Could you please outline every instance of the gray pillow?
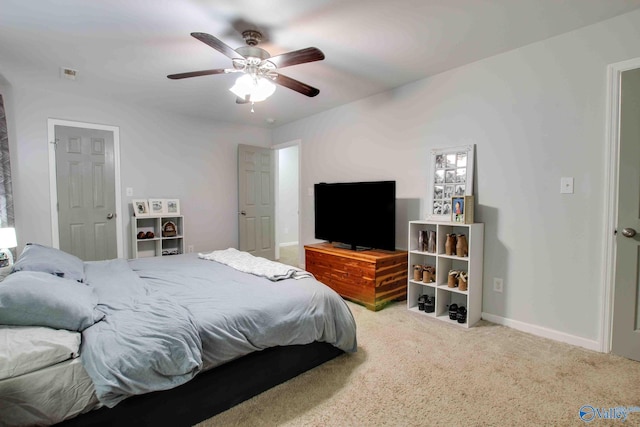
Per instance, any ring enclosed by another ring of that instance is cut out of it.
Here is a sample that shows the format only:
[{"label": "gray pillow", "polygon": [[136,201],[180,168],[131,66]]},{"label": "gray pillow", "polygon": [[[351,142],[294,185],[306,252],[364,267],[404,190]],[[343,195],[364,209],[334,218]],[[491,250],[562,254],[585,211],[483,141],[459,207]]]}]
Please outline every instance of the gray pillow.
[{"label": "gray pillow", "polygon": [[74,331],[82,331],[96,322],[104,318],[104,314],[97,308],[98,298],[94,288],[71,280],[43,272],[27,271],[19,271],[9,275],[4,281],[0,282],[0,324],[23,326],[43,326]]},{"label": "gray pillow", "polygon": [[28,243],[25,247],[12,269],[13,272],[22,271],[38,271],[56,275],[81,282],[85,280],[84,267],[84,262],[76,256],[55,248],[33,243]]}]

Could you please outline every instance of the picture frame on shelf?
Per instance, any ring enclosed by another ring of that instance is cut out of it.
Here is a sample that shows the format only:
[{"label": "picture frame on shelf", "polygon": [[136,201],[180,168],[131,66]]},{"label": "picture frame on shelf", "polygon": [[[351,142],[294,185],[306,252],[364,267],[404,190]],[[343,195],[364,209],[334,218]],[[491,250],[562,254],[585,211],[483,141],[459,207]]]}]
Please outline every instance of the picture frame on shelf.
[{"label": "picture frame on shelf", "polygon": [[149,205],[147,200],[141,199],[133,199],[132,202],[133,210],[135,218],[136,217],[146,217],[150,215]]},{"label": "picture frame on shelf", "polygon": [[451,222],[456,222],[466,224],[470,224],[474,223],[474,196],[453,196],[451,202],[452,209],[451,216]]},{"label": "picture frame on shelf", "polygon": [[428,185],[427,214],[425,219],[436,221],[453,221],[453,208],[452,201],[453,197],[461,197],[473,195],[474,156],[475,144],[469,145],[436,149],[431,150],[430,167]]},{"label": "picture frame on shelf", "polygon": [[166,214],[173,215],[180,215],[180,200],[178,199],[165,199],[166,205]]},{"label": "picture frame on shelf", "polygon": [[165,199],[149,199],[148,202],[149,203],[150,215],[152,215],[156,216],[166,214],[166,206]]}]

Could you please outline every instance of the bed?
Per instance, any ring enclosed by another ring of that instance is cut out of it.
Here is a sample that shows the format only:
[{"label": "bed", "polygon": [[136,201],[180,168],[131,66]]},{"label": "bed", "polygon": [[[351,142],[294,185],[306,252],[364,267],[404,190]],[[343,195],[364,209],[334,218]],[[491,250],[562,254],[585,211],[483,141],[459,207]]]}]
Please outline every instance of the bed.
[{"label": "bed", "polygon": [[[0,285],[0,425],[48,425],[63,422],[68,425],[146,424],[171,421],[172,425],[192,425],[321,363],[357,349],[355,322],[347,305],[336,293],[302,270],[271,263],[261,269],[245,268],[255,257],[231,249],[207,254],[190,254],[131,260],[121,259],[84,263],[69,254],[40,245],[27,245],[9,276]],[[239,264],[216,258],[214,254],[231,255]]]}]

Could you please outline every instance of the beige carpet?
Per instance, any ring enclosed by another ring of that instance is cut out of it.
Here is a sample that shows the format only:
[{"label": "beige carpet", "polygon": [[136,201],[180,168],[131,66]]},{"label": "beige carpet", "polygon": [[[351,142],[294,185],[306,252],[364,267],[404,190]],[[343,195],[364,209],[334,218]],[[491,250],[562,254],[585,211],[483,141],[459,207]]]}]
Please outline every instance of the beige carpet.
[{"label": "beige carpet", "polygon": [[[587,424],[579,419],[579,409],[585,405],[601,408],[640,406],[640,363],[571,346],[482,321],[478,326],[466,331],[407,311],[405,303],[396,303],[378,312],[371,312],[358,305],[349,303],[358,325],[359,352],[341,356],[199,424],[199,426],[550,426],[579,426]],[[640,425],[640,413],[630,413],[626,422],[596,419],[589,425]]]},{"label": "beige carpet", "polygon": [[292,245],[290,246],[280,246],[279,253],[279,258],[277,261],[281,262],[281,263],[297,267],[299,267],[298,245]]}]

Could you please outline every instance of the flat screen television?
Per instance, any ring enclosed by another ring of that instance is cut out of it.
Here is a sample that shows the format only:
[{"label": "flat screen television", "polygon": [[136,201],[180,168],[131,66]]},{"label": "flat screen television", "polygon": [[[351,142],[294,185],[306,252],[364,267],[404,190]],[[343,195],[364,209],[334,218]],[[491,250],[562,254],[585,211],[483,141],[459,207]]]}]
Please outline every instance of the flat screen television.
[{"label": "flat screen television", "polygon": [[395,250],[395,221],[396,185],[395,181],[377,181],[369,182],[318,183],[314,185],[315,238],[328,241],[340,246],[354,250],[371,249]]}]

